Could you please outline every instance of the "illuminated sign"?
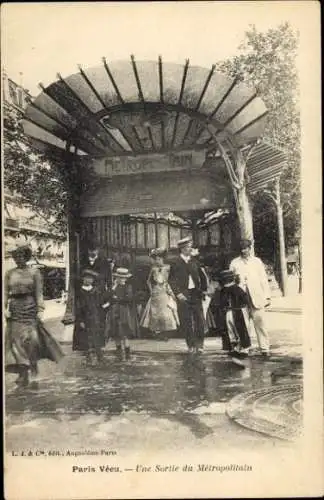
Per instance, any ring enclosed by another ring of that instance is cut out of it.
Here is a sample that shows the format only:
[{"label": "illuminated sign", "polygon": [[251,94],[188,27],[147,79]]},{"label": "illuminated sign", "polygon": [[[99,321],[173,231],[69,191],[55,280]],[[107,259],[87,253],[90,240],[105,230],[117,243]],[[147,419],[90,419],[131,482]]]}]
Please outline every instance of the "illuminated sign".
[{"label": "illuminated sign", "polygon": [[93,165],[96,172],[99,176],[110,177],[124,175],[140,174],[154,172],[188,170],[197,168],[201,168],[205,160],[205,153],[202,151],[185,151],[177,153],[163,154],[131,156],[123,156],[108,158],[97,159],[93,160]]}]

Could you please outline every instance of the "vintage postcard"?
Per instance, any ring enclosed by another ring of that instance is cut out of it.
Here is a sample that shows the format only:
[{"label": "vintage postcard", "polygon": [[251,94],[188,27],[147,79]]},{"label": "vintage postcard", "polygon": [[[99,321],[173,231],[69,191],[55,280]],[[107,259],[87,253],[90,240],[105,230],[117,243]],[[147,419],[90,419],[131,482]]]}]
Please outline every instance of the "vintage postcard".
[{"label": "vintage postcard", "polygon": [[4,439],[5,496],[6,500],[181,498],[251,498],[315,496],[323,495],[323,426],[322,317],[320,4],[314,1],[181,2],[4,2],[2,6],[2,176]]}]

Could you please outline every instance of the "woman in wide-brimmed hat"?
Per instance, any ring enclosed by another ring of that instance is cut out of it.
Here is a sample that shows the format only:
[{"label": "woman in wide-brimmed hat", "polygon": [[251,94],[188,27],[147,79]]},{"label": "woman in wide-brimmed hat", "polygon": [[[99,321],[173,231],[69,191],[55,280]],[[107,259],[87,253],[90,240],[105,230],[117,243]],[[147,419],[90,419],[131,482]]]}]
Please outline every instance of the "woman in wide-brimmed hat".
[{"label": "woman in wide-brimmed hat", "polygon": [[59,361],[63,354],[59,345],[52,335],[46,330],[41,320],[44,309],[42,283],[42,279],[39,269],[30,267],[26,265],[32,256],[32,251],[27,242],[19,242],[10,251],[16,266],[5,273],[4,296],[5,313],[7,321],[5,360],[6,371],[18,373],[17,385],[27,386],[29,382],[29,377],[36,380],[38,372],[38,359],[47,358],[53,361]]},{"label": "woman in wide-brimmed hat", "polygon": [[177,330],[179,323],[176,300],[174,295],[168,282],[170,267],[164,261],[167,251],[163,248],[156,248],[151,251],[150,256],[152,260],[152,265],[147,282],[150,293],[150,297],[142,315],[141,326],[150,330],[156,335],[163,335],[164,340],[168,339],[167,332]]}]

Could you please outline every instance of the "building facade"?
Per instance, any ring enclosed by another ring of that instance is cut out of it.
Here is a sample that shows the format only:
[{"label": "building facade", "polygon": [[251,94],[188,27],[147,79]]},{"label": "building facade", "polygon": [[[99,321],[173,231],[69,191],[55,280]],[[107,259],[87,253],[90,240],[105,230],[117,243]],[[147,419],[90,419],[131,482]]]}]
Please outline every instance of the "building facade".
[{"label": "building facade", "polygon": [[[15,244],[17,240],[22,241],[25,239],[32,247],[34,259],[43,266],[64,269],[66,265],[66,254],[67,248],[66,239],[66,235],[60,234],[54,231],[51,227],[51,222],[44,217],[35,213],[21,202],[19,195],[9,192],[4,185],[3,200],[3,237],[4,245],[5,267],[9,267],[13,264],[10,257],[10,250]],[[23,113],[31,96],[27,90],[12,80],[4,73],[2,85],[3,93],[3,108],[15,112],[19,116]]]}]

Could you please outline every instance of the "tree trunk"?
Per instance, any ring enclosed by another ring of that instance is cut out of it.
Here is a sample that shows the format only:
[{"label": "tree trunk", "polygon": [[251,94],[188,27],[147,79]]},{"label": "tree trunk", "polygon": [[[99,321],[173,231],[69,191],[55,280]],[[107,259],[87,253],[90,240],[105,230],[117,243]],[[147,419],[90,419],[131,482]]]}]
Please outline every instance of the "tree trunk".
[{"label": "tree trunk", "polygon": [[250,239],[253,243],[253,225],[252,210],[248,196],[246,192],[246,188],[244,187],[236,191],[237,196],[236,197],[236,204],[238,216],[240,227],[241,239]]}]

